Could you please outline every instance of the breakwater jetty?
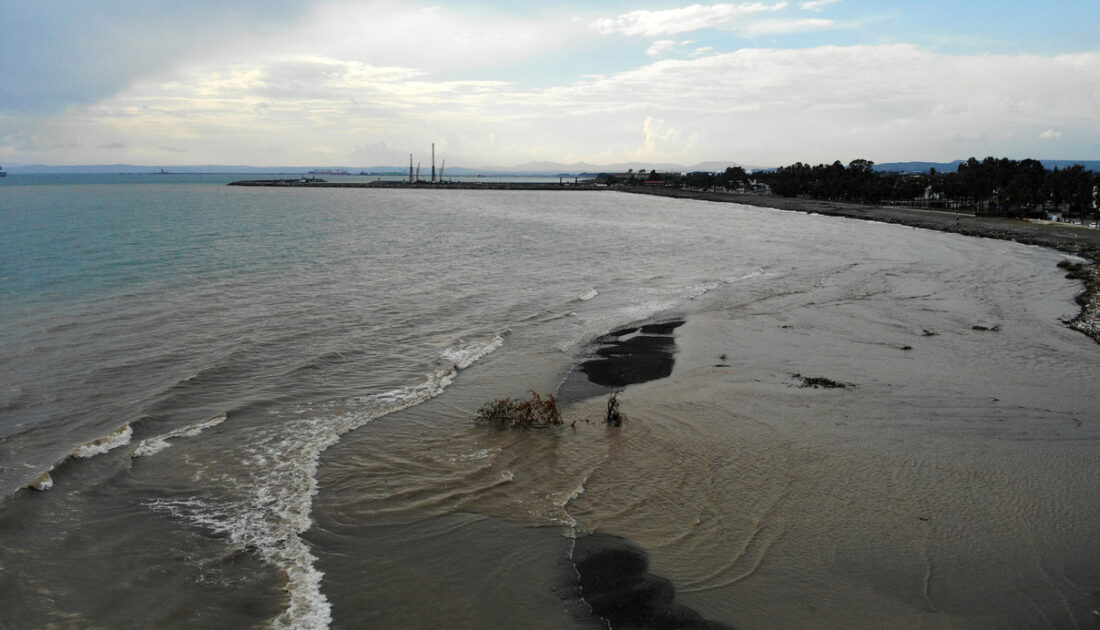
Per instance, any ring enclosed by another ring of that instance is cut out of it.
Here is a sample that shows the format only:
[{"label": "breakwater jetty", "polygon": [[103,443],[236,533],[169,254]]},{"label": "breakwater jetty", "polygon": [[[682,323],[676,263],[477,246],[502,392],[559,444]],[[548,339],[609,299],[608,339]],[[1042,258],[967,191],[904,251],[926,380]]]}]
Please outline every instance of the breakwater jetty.
[{"label": "breakwater jetty", "polygon": [[235,181],[227,185],[234,186],[316,188],[368,188],[391,189],[436,189],[471,190],[607,190],[607,186],[602,186],[592,183],[579,183],[568,181],[556,182],[438,182],[434,183],[426,182],[383,181],[379,180],[367,182],[329,182],[319,179],[303,178],[296,179],[245,180]]}]

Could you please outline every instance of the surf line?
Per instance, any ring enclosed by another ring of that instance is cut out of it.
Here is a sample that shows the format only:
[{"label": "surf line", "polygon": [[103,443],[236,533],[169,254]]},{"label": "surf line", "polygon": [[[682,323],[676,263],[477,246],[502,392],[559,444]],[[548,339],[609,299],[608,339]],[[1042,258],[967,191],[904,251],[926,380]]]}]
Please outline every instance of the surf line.
[{"label": "surf line", "polygon": [[321,454],[339,441],[343,435],[381,417],[412,407],[440,395],[455,379],[458,373],[501,347],[504,338],[495,334],[487,339],[473,342],[460,341],[441,353],[436,359],[439,366],[420,383],[352,400],[357,408],[336,416],[304,416],[284,424],[267,425],[244,445],[241,455],[242,468],[218,481],[231,486],[236,496],[230,500],[194,496],[177,499],[156,499],[146,502],[149,508],[225,536],[231,547],[255,552],[262,560],[280,570],[286,577],[285,589],[289,600],[286,607],[270,624],[271,628],[327,629],[332,621],[331,604],[321,590],[323,573],[316,568],[316,557],[302,536],[312,525],[311,513],[313,497],[319,492],[317,474]]}]

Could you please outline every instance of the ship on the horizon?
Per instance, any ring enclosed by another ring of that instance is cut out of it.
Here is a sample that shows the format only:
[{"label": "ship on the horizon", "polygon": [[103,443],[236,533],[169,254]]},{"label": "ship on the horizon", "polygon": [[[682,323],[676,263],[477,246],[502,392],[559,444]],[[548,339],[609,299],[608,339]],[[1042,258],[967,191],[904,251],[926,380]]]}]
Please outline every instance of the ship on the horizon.
[{"label": "ship on the horizon", "polygon": [[0,166],[0,177],[5,177],[7,176],[7,172],[3,170],[3,168],[4,167]]}]

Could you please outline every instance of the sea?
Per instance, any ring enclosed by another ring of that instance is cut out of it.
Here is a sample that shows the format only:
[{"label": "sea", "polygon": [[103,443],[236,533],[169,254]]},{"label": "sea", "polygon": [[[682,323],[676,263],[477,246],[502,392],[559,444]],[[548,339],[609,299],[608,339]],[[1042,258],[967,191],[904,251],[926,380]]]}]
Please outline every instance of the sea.
[{"label": "sea", "polygon": [[[676,590],[676,599],[710,621],[738,628],[1095,628],[1100,605],[1100,345],[1067,327],[1081,285],[1055,267],[1067,254],[1032,246],[772,209],[601,191],[330,189],[229,187],[233,175],[118,175],[14,175],[0,182],[0,628],[607,628],[579,595],[571,555],[576,539],[598,531],[630,540]],[[622,389],[623,426],[602,423],[608,391],[562,396],[562,427],[507,430],[474,422],[487,401],[557,393],[609,331],[676,320],[673,373]]]}]

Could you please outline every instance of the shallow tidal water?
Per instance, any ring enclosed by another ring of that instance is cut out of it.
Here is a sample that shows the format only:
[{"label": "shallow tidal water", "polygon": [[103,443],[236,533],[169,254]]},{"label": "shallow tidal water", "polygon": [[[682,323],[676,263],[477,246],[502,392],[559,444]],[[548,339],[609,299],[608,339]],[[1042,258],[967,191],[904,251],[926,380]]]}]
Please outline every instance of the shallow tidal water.
[{"label": "shallow tidal water", "polygon": [[[805,214],[600,192],[289,190],[226,188],[218,177],[159,180],[102,177],[37,180],[0,190],[4,334],[0,339],[0,482],[0,627],[112,627],[599,628],[570,582],[573,537],[595,531],[626,537],[649,552],[652,572],[671,580],[678,601],[710,619],[737,628],[882,627],[943,628],[1088,628],[1100,588],[1099,345],[1062,325],[1078,287],[1054,266],[1064,255],[1034,247]],[[622,427],[601,424],[605,395],[569,399],[562,428],[507,432],[473,424],[477,407],[494,398],[556,391],[601,335],[630,323],[680,318],[671,376],[624,388]],[[846,388],[805,388],[801,376],[827,378]]]}]

